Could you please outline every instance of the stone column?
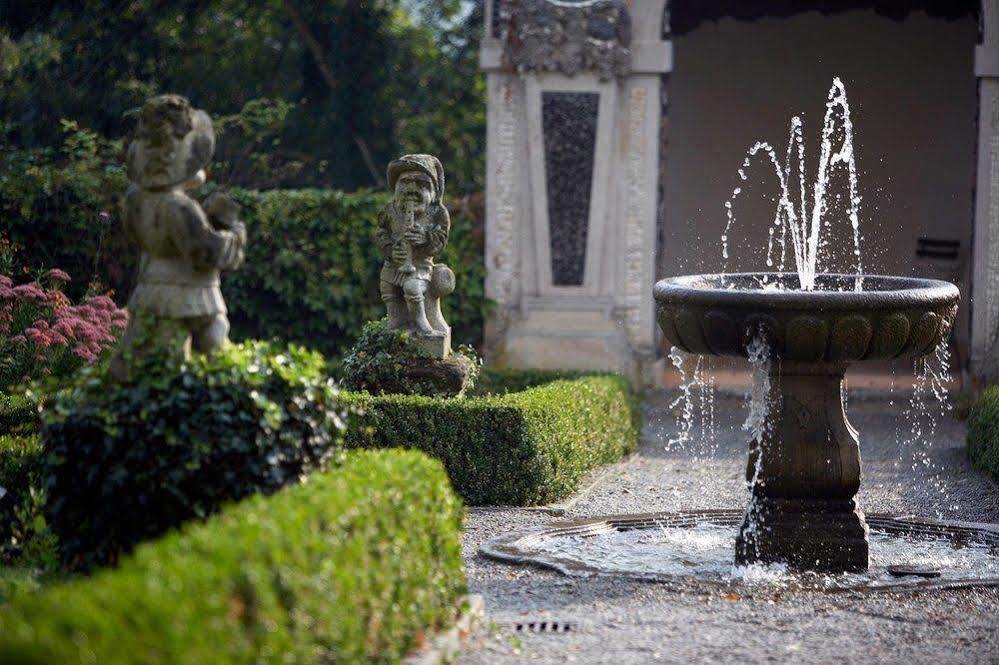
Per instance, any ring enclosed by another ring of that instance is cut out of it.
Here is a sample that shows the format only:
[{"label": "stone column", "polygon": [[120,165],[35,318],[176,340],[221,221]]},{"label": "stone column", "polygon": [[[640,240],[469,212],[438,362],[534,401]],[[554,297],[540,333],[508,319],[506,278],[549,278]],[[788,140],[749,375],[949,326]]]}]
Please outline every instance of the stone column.
[{"label": "stone column", "polygon": [[987,375],[994,381],[999,379],[999,344],[996,337],[999,332],[999,0],[982,0],[981,25],[982,42],[975,50],[975,72],[979,80],[979,123],[977,179],[974,229],[972,311],[971,362],[973,372],[979,376]]},{"label": "stone column", "polygon": [[655,345],[652,287],[655,280],[656,227],[661,74],[671,67],[670,43],[661,38],[663,0],[592,0],[573,4],[547,0],[503,0],[486,3],[486,33],[480,57],[488,78],[486,251],[488,296],[498,304],[486,328],[486,354],[493,363],[508,366],[614,370],[648,383],[654,377]]}]

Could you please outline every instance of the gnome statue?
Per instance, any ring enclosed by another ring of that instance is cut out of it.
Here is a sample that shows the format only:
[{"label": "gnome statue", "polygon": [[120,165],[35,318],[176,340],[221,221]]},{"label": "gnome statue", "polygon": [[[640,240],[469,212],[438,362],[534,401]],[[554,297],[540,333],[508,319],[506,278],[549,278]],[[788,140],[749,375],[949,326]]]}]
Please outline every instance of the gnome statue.
[{"label": "gnome statue", "polygon": [[436,157],[423,154],[404,155],[390,163],[387,172],[388,186],[395,196],[378,212],[376,238],[384,256],[380,286],[382,298],[386,305],[389,329],[406,329],[432,357],[443,359],[450,355],[450,328],[441,314],[440,299],[454,291],[455,275],[446,265],[434,263],[433,257],[444,249],[448,241],[450,226],[449,213],[442,203],[445,179],[442,165]]},{"label": "gnome statue", "polygon": [[227,310],[220,289],[220,272],[237,268],[241,264],[246,243],[246,229],[238,219],[238,206],[222,193],[213,193],[201,205],[186,193],[205,183],[205,167],[214,153],[215,137],[211,119],[203,110],[194,109],[186,98],[176,95],[161,95],[148,100],[140,111],[136,135],[127,153],[127,173],[130,183],[125,199],[124,230],[141,248],[137,284],[129,300],[130,323],[123,336],[122,347],[111,368],[115,375],[124,379],[133,359],[153,350],[187,358],[192,348],[199,353],[211,353],[227,340],[229,329]]}]

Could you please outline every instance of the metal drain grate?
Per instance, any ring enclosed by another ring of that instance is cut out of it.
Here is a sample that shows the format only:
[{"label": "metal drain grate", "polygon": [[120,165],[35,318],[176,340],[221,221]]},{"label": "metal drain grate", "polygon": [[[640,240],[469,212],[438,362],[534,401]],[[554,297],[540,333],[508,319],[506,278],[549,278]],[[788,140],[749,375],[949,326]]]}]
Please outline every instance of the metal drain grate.
[{"label": "metal drain grate", "polygon": [[571,621],[545,620],[539,620],[537,621],[521,621],[513,624],[513,628],[514,632],[529,633],[562,633],[577,632],[579,623]]}]

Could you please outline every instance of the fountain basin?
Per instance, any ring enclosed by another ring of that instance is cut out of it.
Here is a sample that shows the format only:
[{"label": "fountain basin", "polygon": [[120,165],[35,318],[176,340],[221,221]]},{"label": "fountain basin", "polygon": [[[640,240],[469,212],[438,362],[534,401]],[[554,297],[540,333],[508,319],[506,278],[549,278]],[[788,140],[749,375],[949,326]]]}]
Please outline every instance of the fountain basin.
[{"label": "fountain basin", "polygon": [[[863,360],[915,357],[930,353],[948,333],[956,315],[959,292],[955,285],[937,280],[887,276],[817,275],[815,291],[799,291],[796,273],[739,273],[684,276],[660,280],[654,290],[659,323],[668,342],[687,352],[705,355],[746,357],[746,348],[756,334],[763,334],[774,357],[787,361],[848,363]],[[855,290],[859,280],[863,290]]]},{"label": "fountain basin", "polygon": [[861,470],[858,433],[847,420],[843,402],[843,376],[850,363],[867,360],[921,357],[933,351],[948,334],[956,315],[959,292],[955,285],[935,280],[887,276],[817,275],[814,290],[800,291],[796,273],[744,273],[683,276],[662,280],[654,286],[658,321],[668,342],[692,354],[747,357],[755,339],[763,342],[769,359],[766,415],[760,432],[751,442],[746,475],[753,497],[736,540],[736,563],[783,563],[792,569],[834,573],[865,571],[869,564],[869,529],[854,500],[860,484]]}]

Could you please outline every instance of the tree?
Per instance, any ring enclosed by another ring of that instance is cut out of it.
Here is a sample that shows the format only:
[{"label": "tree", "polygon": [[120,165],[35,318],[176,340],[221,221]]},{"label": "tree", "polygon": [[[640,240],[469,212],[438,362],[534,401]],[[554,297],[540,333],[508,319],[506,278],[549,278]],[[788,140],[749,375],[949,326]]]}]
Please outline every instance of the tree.
[{"label": "tree", "polygon": [[[23,149],[60,145],[59,119],[67,118],[112,139],[127,136],[133,125],[127,114],[151,95],[165,91],[182,93],[217,118],[255,112],[252,134],[244,122],[231,122],[218,154],[233,184],[249,186],[331,186],[349,189],[377,185],[384,165],[401,151],[428,151],[441,155],[458,190],[481,189],[483,177],[485,87],[475,59],[482,20],[481,9],[457,0],[260,0],[250,3],[233,0],[116,0],[113,4],[91,0],[43,0],[34,3],[0,0],[0,116],[9,126],[9,140]],[[275,124],[261,132],[260,118],[270,118]],[[246,140],[254,142],[253,157],[247,157]]]}]

